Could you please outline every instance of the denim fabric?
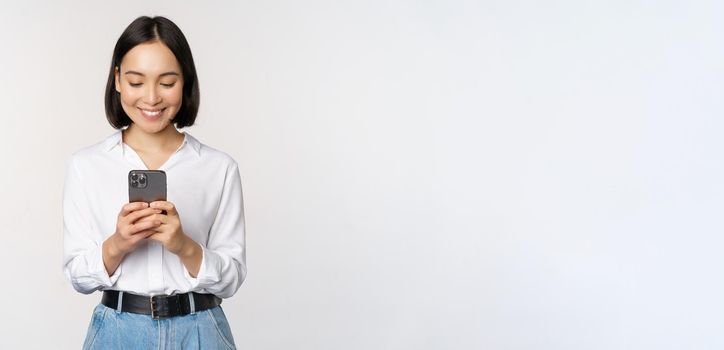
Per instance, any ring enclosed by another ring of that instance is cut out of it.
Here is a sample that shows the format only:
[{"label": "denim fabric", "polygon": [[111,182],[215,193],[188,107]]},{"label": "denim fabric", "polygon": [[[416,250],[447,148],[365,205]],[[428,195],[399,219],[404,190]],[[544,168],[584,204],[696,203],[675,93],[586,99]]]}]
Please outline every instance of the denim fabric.
[{"label": "denim fabric", "polygon": [[221,306],[187,315],[174,317],[168,319],[154,320],[151,316],[117,311],[99,303],[94,310],[84,344],[82,349],[102,349],[106,350],[121,349],[166,349],[175,350],[198,349],[236,349],[230,328]]}]

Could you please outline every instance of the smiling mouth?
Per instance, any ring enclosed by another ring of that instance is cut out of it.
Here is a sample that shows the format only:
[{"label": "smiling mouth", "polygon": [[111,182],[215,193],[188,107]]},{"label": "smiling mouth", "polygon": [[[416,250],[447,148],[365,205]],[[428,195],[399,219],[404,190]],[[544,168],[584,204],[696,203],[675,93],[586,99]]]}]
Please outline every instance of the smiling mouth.
[{"label": "smiling mouth", "polygon": [[139,108],[139,109],[144,116],[151,119],[154,119],[160,116],[165,109],[166,108],[162,109],[150,110]]}]

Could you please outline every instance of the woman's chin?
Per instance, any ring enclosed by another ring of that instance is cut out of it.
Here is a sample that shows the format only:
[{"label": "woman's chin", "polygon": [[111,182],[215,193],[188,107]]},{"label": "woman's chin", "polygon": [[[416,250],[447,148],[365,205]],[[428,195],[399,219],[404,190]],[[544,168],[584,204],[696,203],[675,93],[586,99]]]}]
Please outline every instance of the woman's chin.
[{"label": "woman's chin", "polygon": [[134,122],[135,126],[141,131],[148,134],[153,134],[158,133],[162,131],[171,126],[171,123],[167,121],[158,121],[151,123],[143,121],[139,123]]}]

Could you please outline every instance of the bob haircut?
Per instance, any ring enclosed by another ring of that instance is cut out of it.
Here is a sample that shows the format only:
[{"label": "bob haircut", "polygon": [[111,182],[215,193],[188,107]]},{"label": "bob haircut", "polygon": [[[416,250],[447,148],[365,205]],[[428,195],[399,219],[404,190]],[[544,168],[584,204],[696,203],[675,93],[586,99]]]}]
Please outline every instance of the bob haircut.
[{"label": "bob haircut", "polygon": [[113,54],[105,92],[105,106],[106,116],[110,124],[116,129],[120,129],[131,124],[131,120],[122,108],[119,92],[115,90],[115,69],[120,67],[121,62],[126,53],[139,44],[158,41],[164,44],[172,51],[180,65],[183,77],[183,87],[182,104],[173,121],[177,128],[181,128],[193,125],[197,115],[200,101],[199,84],[191,51],[188,42],[178,26],[168,19],[160,16],[153,17],[141,16],[133,21],[120,36],[115,46]]}]

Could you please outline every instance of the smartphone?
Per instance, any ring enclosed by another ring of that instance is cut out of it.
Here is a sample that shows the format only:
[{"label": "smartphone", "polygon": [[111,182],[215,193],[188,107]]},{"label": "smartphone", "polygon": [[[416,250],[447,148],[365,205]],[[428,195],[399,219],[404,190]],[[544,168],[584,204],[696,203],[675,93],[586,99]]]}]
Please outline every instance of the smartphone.
[{"label": "smartphone", "polygon": [[[156,201],[166,201],[167,190],[166,173],[160,170],[131,170],[128,174],[129,198],[129,202],[145,202],[150,203]],[[165,210],[163,212],[165,215]]]}]

